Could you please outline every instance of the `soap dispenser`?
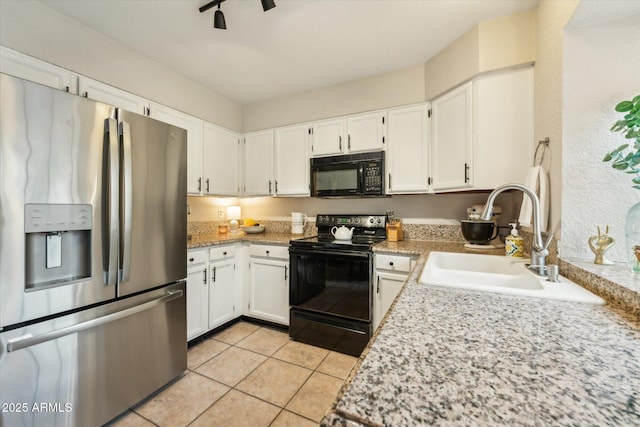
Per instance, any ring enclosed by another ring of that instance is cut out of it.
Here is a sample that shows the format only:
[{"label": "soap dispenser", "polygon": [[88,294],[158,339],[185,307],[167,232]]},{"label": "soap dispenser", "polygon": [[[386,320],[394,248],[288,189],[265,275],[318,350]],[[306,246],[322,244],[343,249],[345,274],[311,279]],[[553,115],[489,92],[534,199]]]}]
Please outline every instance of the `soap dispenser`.
[{"label": "soap dispenser", "polygon": [[518,223],[514,222],[509,224],[512,228],[510,235],[506,237],[505,242],[505,255],[508,257],[517,257],[522,258],[524,255],[524,245],[523,238],[519,234],[517,228],[517,224]]}]

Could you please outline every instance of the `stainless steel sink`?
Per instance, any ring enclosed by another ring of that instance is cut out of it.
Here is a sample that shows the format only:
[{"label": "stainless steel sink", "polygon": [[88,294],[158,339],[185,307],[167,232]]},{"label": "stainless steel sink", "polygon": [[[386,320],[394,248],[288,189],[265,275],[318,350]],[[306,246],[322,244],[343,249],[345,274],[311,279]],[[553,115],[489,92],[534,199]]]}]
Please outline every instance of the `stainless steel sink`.
[{"label": "stainless steel sink", "polygon": [[432,285],[506,294],[570,301],[594,304],[604,304],[604,300],[564,277],[559,275],[560,282],[549,282],[544,278],[536,275],[527,269],[524,261],[492,255],[438,252],[431,252],[419,280],[421,284]]}]

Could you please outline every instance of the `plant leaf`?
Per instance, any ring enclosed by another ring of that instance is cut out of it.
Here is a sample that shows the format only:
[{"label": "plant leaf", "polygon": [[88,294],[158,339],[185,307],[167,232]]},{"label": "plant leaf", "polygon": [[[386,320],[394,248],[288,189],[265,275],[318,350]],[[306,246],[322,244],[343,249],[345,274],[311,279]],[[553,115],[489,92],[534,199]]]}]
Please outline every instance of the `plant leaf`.
[{"label": "plant leaf", "polygon": [[624,112],[629,111],[633,108],[634,104],[632,101],[623,101],[621,102],[615,106],[615,110],[618,112]]},{"label": "plant leaf", "polygon": [[627,169],[628,166],[626,162],[620,161],[612,164],[612,167],[617,170],[623,170]]}]

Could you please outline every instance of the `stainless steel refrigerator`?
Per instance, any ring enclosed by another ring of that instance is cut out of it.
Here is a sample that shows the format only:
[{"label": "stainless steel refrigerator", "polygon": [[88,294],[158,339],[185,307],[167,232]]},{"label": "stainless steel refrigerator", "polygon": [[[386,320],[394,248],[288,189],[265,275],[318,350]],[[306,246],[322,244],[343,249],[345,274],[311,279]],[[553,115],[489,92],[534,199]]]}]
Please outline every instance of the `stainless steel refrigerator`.
[{"label": "stainless steel refrigerator", "polygon": [[186,368],[186,131],[149,118],[0,73],[0,406],[0,426],[95,426],[107,422],[184,372]]}]

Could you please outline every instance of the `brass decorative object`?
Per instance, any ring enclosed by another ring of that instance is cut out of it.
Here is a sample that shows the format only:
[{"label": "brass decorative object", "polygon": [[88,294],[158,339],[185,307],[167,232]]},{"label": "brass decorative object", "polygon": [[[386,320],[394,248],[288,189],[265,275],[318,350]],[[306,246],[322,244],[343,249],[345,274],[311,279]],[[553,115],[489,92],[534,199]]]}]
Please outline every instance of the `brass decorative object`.
[{"label": "brass decorative object", "polygon": [[601,265],[610,265],[614,263],[605,257],[605,252],[615,243],[615,239],[609,235],[609,226],[607,225],[604,233],[601,232],[600,226],[597,226],[598,234],[593,236],[589,238],[588,242],[591,249],[595,255],[594,263]]}]

